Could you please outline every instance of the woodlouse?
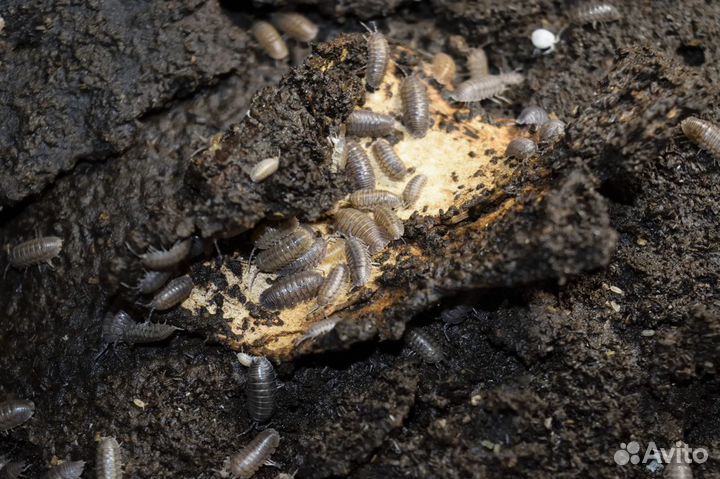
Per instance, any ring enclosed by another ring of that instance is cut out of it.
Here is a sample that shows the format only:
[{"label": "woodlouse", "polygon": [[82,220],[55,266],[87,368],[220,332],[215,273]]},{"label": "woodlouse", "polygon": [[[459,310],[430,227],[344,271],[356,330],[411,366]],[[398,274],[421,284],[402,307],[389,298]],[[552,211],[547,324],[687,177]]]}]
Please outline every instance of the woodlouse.
[{"label": "woodlouse", "polygon": [[591,23],[595,29],[596,23],[602,23],[620,20],[621,16],[617,8],[613,5],[603,2],[589,2],[578,6],[570,11],[570,15],[571,22],[578,25],[582,25]]},{"label": "woodlouse", "polygon": [[455,325],[460,324],[465,321],[470,314],[473,310],[473,308],[469,306],[465,305],[459,305],[452,308],[444,310],[441,314],[440,317],[444,323],[451,325]]},{"label": "woodlouse", "polygon": [[398,208],[402,206],[402,199],[395,194],[385,190],[367,189],[359,189],[350,194],[349,199],[352,206],[361,209],[370,209],[379,205],[383,205],[392,208]]},{"label": "woodlouse", "polygon": [[191,293],[194,285],[192,280],[189,275],[183,275],[171,281],[155,295],[151,301],[147,306],[153,310],[167,310],[183,302]]},{"label": "woodlouse", "polygon": [[85,465],[85,461],[67,461],[50,469],[45,476],[46,479],[79,479],[83,472]]},{"label": "woodlouse", "polygon": [[430,363],[437,363],[443,360],[444,355],[442,349],[431,338],[416,330],[412,329],[405,332],[405,338],[407,343],[414,352],[422,357],[426,361]]},{"label": "woodlouse", "polygon": [[489,75],[489,67],[486,52],[481,48],[472,48],[466,58],[466,64],[471,78],[480,78]]},{"label": "woodlouse", "polygon": [[165,270],[174,267],[185,259],[188,255],[192,246],[192,239],[189,238],[178,242],[168,250],[158,250],[151,248],[149,252],[140,256],[143,265],[147,268],[153,270]]},{"label": "woodlouse", "polygon": [[267,358],[261,357],[254,357],[250,366],[246,383],[246,394],[248,411],[252,419],[260,423],[267,421],[273,415],[275,404],[275,396],[277,389],[277,380],[273,365]]},{"label": "woodlouse", "polygon": [[538,106],[529,106],[524,108],[516,119],[516,123],[522,125],[542,125],[549,121],[549,117],[547,112],[542,108]]},{"label": "woodlouse", "polygon": [[295,341],[295,346],[297,346],[308,340],[313,340],[318,337],[322,336],[328,333],[334,329],[338,322],[340,322],[340,318],[328,318],[323,320],[319,321],[311,326],[306,332],[306,333]]},{"label": "woodlouse", "polygon": [[28,467],[26,463],[22,461],[12,461],[3,465],[0,469],[0,479],[20,479],[23,473]]},{"label": "woodlouse", "polygon": [[460,84],[450,96],[453,100],[461,102],[475,102],[498,97],[504,92],[508,85],[518,84],[525,80],[523,76],[517,73],[506,73],[508,74],[490,75],[479,78],[472,78]]},{"label": "woodlouse", "polygon": [[388,239],[392,241],[400,239],[404,234],[404,225],[402,221],[393,210],[384,206],[378,206],[373,209],[373,213],[376,224],[377,223]]},{"label": "woodlouse", "polygon": [[331,167],[333,171],[341,171],[345,169],[346,163],[346,143],[345,130],[343,129],[340,133],[331,135],[328,139],[333,146],[333,150],[331,156]]},{"label": "woodlouse", "polygon": [[360,240],[354,237],[348,237],[345,242],[346,254],[346,258],[352,280],[353,286],[360,287],[364,285],[370,280],[372,271],[372,262],[367,245]]},{"label": "woodlouse", "polygon": [[274,13],[270,18],[277,28],[286,33],[291,37],[302,42],[309,42],[316,39],[319,29],[317,25],[306,17],[297,13]]},{"label": "woodlouse", "polygon": [[348,140],[346,144],[347,161],[346,166],[346,174],[351,183],[353,189],[374,189],[376,182],[374,171],[367,155],[363,148],[356,141]]},{"label": "woodlouse", "polygon": [[279,167],[279,157],[271,157],[261,161],[257,164],[251,169],[250,174],[251,181],[257,183],[262,181],[266,179],[277,171]]},{"label": "woodlouse", "polygon": [[265,249],[269,248],[274,244],[293,233],[300,225],[299,221],[294,217],[271,225],[267,225],[265,228],[255,241],[255,247],[259,249]]},{"label": "woodlouse", "polygon": [[289,235],[278,241],[269,248],[257,255],[255,262],[259,270],[265,272],[275,272],[287,266],[307,252],[313,245],[315,238],[315,231],[306,226],[302,226],[292,231]]},{"label": "woodlouse", "polygon": [[164,341],[166,339],[170,337],[179,328],[166,324],[154,323],[147,321],[146,322],[134,323],[126,328],[123,335],[124,342],[131,344],[140,344]]},{"label": "woodlouse", "polygon": [[172,274],[170,271],[146,271],[135,286],[131,288],[134,291],[141,294],[149,294],[156,291],[166,283]]},{"label": "woodlouse", "polygon": [[345,124],[346,128],[346,134],[350,136],[363,137],[377,137],[390,135],[395,129],[395,121],[391,116],[366,110],[354,110],[348,117]]},{"label": "woodlouse", "polygon": [[35,406],[33,402],[28,400],[17,400],[13,399],[0,402],[0,432],[4,432],[14,428],[23,424],[31,418],[35,411]]},{"label": "woodlouse", "polygon": [[135,321],[131,318],[129,314],[122,310],[120,310],[115,314],[107,313],[103,321],[102,328],[102,336],[104,341],[109,344],[116,344],[124,341],[125,331],[131,326],[135,324]]},{"label": "woodlouse", "polygon": [[[673,458],[670,462],[666,464],[663,476],[666,479],[693,479],[693,475],[691,467],[688,463],[675,458],[673,455]],[[678,452],[674,453],[678,455]]]},{"label": "woodlouse", "polygon": [[279,433],[275,429],[269,428],[262,431],[240,451],[229,458],[229,466],[230,470],[234,476],[240,479],[250,479],[269,459],[279,445],[280,437]]},{"label": "woodlouse", "polygon": [[266,308],[272,310],[279,310],[293,307],[301,303],[309,301],[316,297],[319,290],[323,282],[323,278],[319,273],[312,271],[302,271],[279,279],[260,294],[260,303]]},{"label": "woodlouse", "polygon": [[414,206],[418,200],[428,180],[427,175],[419,174],[409,180],[404,189],[403,196],[404,205],[406,208],[410,208]]},{"label": "woodlouse", "polygon": [[96,468],[96,475],[97,479],[121,479],[122,475],[122,459],[121,448],[115,438],[111,437],[102,437],[97,447]]},{"label": "woodlouse", "polygon": [[447,85],[452,84],[456,76],[457,71],[457,67],[455,62],[451,56],[442,52],[438,52],[433,56],[431,68],[434,80],[443,85]]},{"label": "woodlouse", "polygon": [[327,249],[327,242],[323,237],[318,237],[307,251],[289,264],[281,269],[277,274],[285,275],[313,268],[322,262],[325,256]]},{"label": "woodlouse", "polygon": [[382,250],[388,243],[375,221],[366,214],[358,210],[350,208],[345,208],[338,210],[335,214],[335,226],[338,231],[349,237],[351,236],[359,239],[367,245],[371,254],[375,254]]},{"label": "woodlouse", "polygon": [[564,137],[566,127],[565,123],[559,120],[549,120],[540,127],[538,134],[539,144],[554,144]]},{"label": "woodlouse", "polygon": [[26,241],[19,244],[12,248],[8,259],[11,266],[18,268],[22,268],[45,262],[52,266],[51,260],[61,252],[63,244],[63,239],[53,236],[48,236]]},{"label": "woodlouse", "polygon": [[288,47],[278,31],[269,23],[265,21],[259,21],[252,25],[252,33],[256,40],[264,51],[272,58],[276,60],[280,60],[285,58],[289,55]]},{"label": "woodlouse", "polygon": [[366,84],[373,89],[377,89],[382,84],[388,65],[390,58],[390,48],[387,40],[382,33],[376,31],[370,33],[367,44],[368,52],[368,59],[366,69]]},{"label": "woodlouse", "polygon": [[720,128],[711,122],[694,117],[689,117],[681,122],[681,128],[686,137],[694,143],[712,154],[718,160],[720,160]]},{"label": "woodlouse", "polygon": [[424,83],[417,75],[413,74],[405,78],[401,84],[400,91],[403,113],[403,123],[413,137],[420,138],[425,136],[431,124],[431,119],[429,109],[429,101],[426,87]]},{"label": "woodlouse", "polygon": [[523,160],[530,158],[538,152],[537,144],[532,140],[528,138],[516,138],[509,143],[506,149],[505,156],[510,158],[511,157]]},{"label": "woodlouse", "polygon": [[404,179],[408,173],[408,169],[387,140],[383,139],[378,139],[372,144],[372,149],[378,164],[387,177],[393,180],[398,181]]},{"label": "woodlouse", "polygon": [[345,264],[338,264],[330,271],[320,287],[317,298],[318,305],[322,306],[326,306],[333,303],[337,298],[341,292],[344,285],[347,280],[348,274],[348,269]]}]

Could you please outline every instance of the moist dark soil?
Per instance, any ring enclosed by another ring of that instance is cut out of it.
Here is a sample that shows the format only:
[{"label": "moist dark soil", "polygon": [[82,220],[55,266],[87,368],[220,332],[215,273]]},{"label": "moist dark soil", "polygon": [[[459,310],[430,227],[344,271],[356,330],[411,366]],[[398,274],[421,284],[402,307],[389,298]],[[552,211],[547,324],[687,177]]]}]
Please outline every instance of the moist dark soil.
[{"label": "moist dark soil", "polygon": [[[472,105],[470,112],[492,119],[513,117],[529,104],[541,105],[569,125],[565,140],[540,156],[537,171],[470,207],[470,221],[492,212],[498,195],[522,205],[522,214],[501,217],[486,235],[454,233],[445,216],[414,216],[406,226],[406,241],[437,253],[430,262],[387,271],[381,280],[389,289],[407,285],[409,298],[421,291],[426,300],[391,309],[396,327],[369,331],[364,342],[324,344],[326,351],[278,364],[278,405],[270,424],[283,436],[272,466],[260,469],[258,479],[296,471],[299,478],[653,477],[646,464],[617,466],[613,454],[630,440],[669,448],[678,439],[711,453],[706,463],[692,465],[694,478],[720,478],[720,163],[684,138],[678,124],[689,115],[720,123],[720,4],[706,1],[617,2],[622,20],[576,27],[566,24],[571,4],[559,1],[434,0],[426,2],[233,1],[65,2],[10,0],[2,9],[0,80],[0,241],[4,247],[44,234],[63,237],[64,249],[51,268],[10,269],[0,283],[0,397],[33,399],[37,412],[28,423],[0,437],[0,456],[29,462],[28,477],[40,477],[53,460],[87,460],[85,478],[94,478],[96,437],[115,436],[122,445],[127,478],[215,478],[226,457],[240,449],[255,433],[243,396],[246,373],[231,350],[211,339],[227,324],[222,317],[193,318],[182,310],[153,316],[185,329],[159,345],[114,348],[97,361],[104,313],[125,307],[140,319],[145,313],[120,283],[133,283],[141,268],[133,253],[195,235],[202,247],[184,267],[198,284],[221,280],[216,267],[241,268],[236,258],[250,251],[249,229],[265,218],[295,214],[307,221],[321,217],[347,190],[343,178],[330,172],[328,138],[362,100],[365,47],[360,21],[372,20],[393,42],[427,52],[448,51],[460,61],[466,44],[486,47],[492,72],[520,69],[528,81],[508,94],[510,105]],[[263,54],[247,31],[252,22],[284,8],[302,11],[321,26],[320,40],[309,47],[291,42],[291,60],[276,62]],[[405,328],[418,328],[443,346],[447,358],[439,365],[426,364],[397,340]],[[282,150],[281,168],[270,182],[255,185],[247,179],[247,166]],[[534,56],[529,33],[541,26],[563,33],[554,53]],[[460,305],[461,314],[448,326],[442,314]],[[340,65],[325,76],[317,70],[330,62]],[[199,264],[215,257],[216,269]]]}]

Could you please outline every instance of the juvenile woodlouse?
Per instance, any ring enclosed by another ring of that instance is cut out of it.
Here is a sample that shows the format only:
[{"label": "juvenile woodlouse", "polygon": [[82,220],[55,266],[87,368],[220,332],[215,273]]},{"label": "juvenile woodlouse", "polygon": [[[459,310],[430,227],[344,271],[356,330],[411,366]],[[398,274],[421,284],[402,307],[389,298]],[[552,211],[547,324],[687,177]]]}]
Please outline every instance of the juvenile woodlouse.
[{"label": "juvenile woodlouse", "polygon": [[473,308],[469,306],[465,305],[459,305],[452,308],[444,310],[441,314],[440,317],[444,323],[451,325],[455,325],[460,324],[465,321],[470,314],[473,310]]},{"label": "juvenile woodlouse", "polygon": [[311,326],[302,337],[298,338],[295,342],[295,346],[297,346],[308,340],[313,340],[318,337],[322,336],[328,333],[334,329],[338,322],[340,322],[340,318],[328,318],[323,320],[319,321]]},{"label": "juvenile woodlouse", "polygon": [[366,110],[354,110],[348,117],[345,124],[346,128],[346,134],[350,136],[363,137],[377,137],[390,135],[395,129],[395,121],[391,116]]},{"label": "juvenile woodlouse", "polygon": [[372,269],[372,262],[367,245],[360,240],[354,237],[348,237],[345,244],[346,252],[346,258],[352,280],[353,286],[360,287],[364,285],[370,280]]},{"label": "juvenile woodlouse", "polygon": [[279,433],[275,429],[269,428],[262,431],[240,451],[229,458],[229,468],[233,475],[239,479],[250,479],[269,459],[278,447],[280,439]]},{"label": "juvenile woodlouse", "polygon": [[676,460],[674,455],[673,458],[665,467],[663,475],[664,479],[693,479],[693,475],[691,467],[688,463],[680,460]]},{"label": "juvenile woodlouse", "polygon": [[140,256],[143,265],[152,270],[164,270],[174,267],[185,259],[188,255],[192,246],[192,239],[190,238],[178,242],[168,250],[158,250],[151,248],[149,252]]},{"label": "juvenile woodlouse", "polygon": [[442,349],[431,339],[417,330],[412,329],[405,332],[405,338],[407,343],[414,352],[423,358],[426,362],[433,363],[437,363],[443,360],[444,355]]},{"label": "juvenile woodlouse", "polygon": [[392,180],[399,181],[404,179],[408,173],[408,169],[387,140],[383,139],[377,139],[371,146],[378,164],[386,176]]},{"label": "juvenile woodlouse", "polygon": [[388,242],[382,233],[379,227],[374,220],[364,213],[358,210],[350,208],[344,208],[337,211],[335,215],[335,226],[338,231],[349,237],[351,236],[359,239],[367,245],[371,254],[376,254],[386,246]]},{"label": "juvenile woodlouse", "polygon": [[442,85],[447,85],[452,84],[456,76],[457,71],[457,67],[455,62],[451,56],[442,52],[438,52],[433,56],[431,68],[434,79]]},{"label": "juvenile woodlouse", "polygon": [[349,199],[352,206],[361,209],[370,209],[379,205],[383,205],[392,208],[398,208],[402,206],[402,199],[395,194],[385,190],[367,189],[359,189],[350,194]]},{"label": "juvenile woodlouse", "polygon": [[272,58],[276,60],[280,60],[286,58],[289,53],[287,45],[277,30],[269,23],[265,21],[257,21],[252,27],[252,33],[256,40],[264,51]]},{"label": "juvenile woodlouse", "polygon": [[48,236],[26,241],[19,244],[12,248],[8,259],[10,265],[16,268],[22,268],[45,262],[52,266],[51,260],[61,252],[63,244],[63,239],[53,236]]},{"label": "juvenile woodlouse", "polygon": [[376,178],[370,161],[364,149],[356,142],[352,140],[348,140],[346,144],[347,161],[346,166],[346,174],[351,183],[353,189],[374,189],[376,184]]},{"label": "juvenile woodlouse", "polygon": [[102,336],[104,341],[109,344],[116,344],[124,341],[125,331],[131,326],[135,324],[135,322],[124,310],[120,310],[115,314],[107,313],[103,321],[102,328]]},{"label": "juvenile woodlouse", "polygon": [[159,310],[163,311],[171,308],[183,302],[191,293],[194,285],[189,275],[183,275],[171,281],[155,295],[151,301],[147,306],[153,310]]},{"label": "juvenile woodlouse", "polygon": [[279,271],[278,274],[285,275],[313,268],[321,263],[325,256],[327,249],[327,242],[323,237],[318,237],[307,251]]},{"label": "juvenile woodlouse", "polygon": [[333,303],[337,298],[341,292],[344,285],[347,280],[348,274],[348,269],[345,264],[338,264],[329,272],[318,292],[317,302],[319,306],[326,306]]},{"label": "juvenile woodlouse", "polygon": [[580,5],[570,11],[570,15],[571,22],[577,25],[582,25],[591,23],[595,29],[596,23],[603,23],[621,20],[621,14],[615,6],[604,2],[589,2]]},{"label": "juvenile woodlouse", "polygon": [[524,108],[516,119],[516,123],[520,125],[542,125],[549,121],[549,117],[547,112],[542,108],[538,106],[529,106]]},{"label": "juvenile woodlouse", "polygon": [[412,135],[417,138],[422,138],[426,135],[431,123],[431,119],[429,109],[429,101],[426,87],[424,83],[417,75],[413,74],[405,78],[401,84],[400,91],[403,113],[403,122],[405,126]]},{"label": "juvenile woodlouse", "polygon": [[0,432],[4,432],[14,428],[23,424],[33,416],[35,410],[35,406],[33,402],[28,400],[8,400],[6,401],[0,402]]},{"label": "juvenile woodlouse", "polygon": [[405,208],[410,208],[414,206],[418,200],[428,180],[427,175],[419,174],[409,180],[403,192],[403,199]]},{"label": "juvenile woodlouse", "polygon": [[340,133],[334,134],[329,137],[329,140],[333,147],[333,150],[331,156],[331,167],[333,171],[341,171],[345,169],[346,163],[346,143],[345,130],[343,129]]},{"label": "juvenile woodlouse", "polygon": [[452,100],[463,102],[473,102],[496,98],[504,92],[508,85],[514,85],[524,82],[524,77],[517,73],[507,73],[498,75],[490,75],[479,78],[472,78],[460,84],[451,95]]},{"label": "juvenile woodlouse", "polygon": [[122,459],[121,448],[115,438],[111,437],[102,437],[98,445],[96,460],[96,475],[97,479],[121,479],[122,475]]},{"label": "juvenile woodlouse", "polygon": [[393,210],[384,206],[378,206],[373,209],[373,213],[375,221],[380,227],[388,239],[392,241],[400,239],[404,234],[404,225],[402,221]]},{"label": "juvenile woodlouse", "polygon": [[466,58],[466,65],[471,78],[480,78],[489,75],[489,67],[486,52],[481,48],[472,48]]},{"label": "juvenile woodlouse", "polygon": [[263,231],[255,241],[255,247],[259,249],[267,249],[274,245],[274,244],[292,234],[300,225],[299,221],[294,217],[271,225],[267,225]]},{"label": "juvenile woodlouse", "polygon": [[387,40],[382,33],[375,31],[370,33],[367,44],[368,52],[368,59],[366,69],[366,84],[373,89],[377,89],[382,84],[388,65],[390,58],[390,48]]},{"label": "juvenile woodlouse", "polygon": [[140,344],[164,341],[166,339],[170,337],[179,328],[166,324],[153,323],[148,321],[144,322],[134,323],[125,329],[123,336],[124,343],[132,344]]},{"label": "juvenile woodlouse", "polygon": [[172,274],[170,271],[146,271],[135,286],[130,288],[139,294],[149,294],[156,291],[166,283]]},{"label": "juvenile woodlouse", "polygon": [[564,136],[566,127],[565,123],[559,120],[549,120],[540,127],[538,134],[539,143],[544,145],[557,143]]},{"label": "juvenile woodlouse", "polygon": [[313,245],[315,238],[315,231],[305,225],[297,228],[289,235],[278,241],[269,248],[257,255],[255,262],[259,270],[265,272],[275,272],[289,265],[309,250]]},{"label": "juvenile woodlouse", "polygon": [[297,13],[274,13],[270,18],[277,28],[286,33],[291,37],[302,42],[310,42],[316,38],[319,30],[318,26],[306,17]]},{"label": "juvenile woodlouse", "polygon": [[505,156],[510,158],[511,157],[523,160],[528,159],[537,154],[538,150],[537,144],[532,140],[528,138],[516,138],[509,143],[506,149]]},{"label": "juvenile woodlouse", "polygon": [[22,461],[11,461],[6,464],[0,468],[0,479],[20,479],[23,473],[28,467],[26,463]]},{"label": "juvenile woodlouse", "polygon": [[261,161],[253,167],[250,173],[250,177],[253,182],[257,183],[262,181],[266,179],[277,171],[279,167],[279,157],[271,157]]},{"label": "juvenile woodlouse", "polygon": [[718,160],[720,160],[720,128],[711,122],[694,117],[689,117],[681,122],[681,128],[686,137],[694,143],[707,151]]},{"label": "juvenile woodlouse", "polygon": [[319,290],[323,282],[323,278],[319,273],[312,271],[303,271],[279,279],[260,294],[260,303],[266,308],[272,310],[278,310],[291,308],[301,303],[309,301],[316,297]]},{"label": "juvenile woodlouse", "polygon": [[79,479],[83,472],[85,465],[85,461],[67,461],[50,469],[46,474],[45,479]]},{"label": "juvenile woodlouse", "polygon": [[273,365],[267,358],[261,357],[254,357],[248,371],[248,375],[246,385],[246,394],[248,411],[252,419],[259,423],[267,421],[273,415],[275,404],[275,396],[277,389],[277,380]]}]

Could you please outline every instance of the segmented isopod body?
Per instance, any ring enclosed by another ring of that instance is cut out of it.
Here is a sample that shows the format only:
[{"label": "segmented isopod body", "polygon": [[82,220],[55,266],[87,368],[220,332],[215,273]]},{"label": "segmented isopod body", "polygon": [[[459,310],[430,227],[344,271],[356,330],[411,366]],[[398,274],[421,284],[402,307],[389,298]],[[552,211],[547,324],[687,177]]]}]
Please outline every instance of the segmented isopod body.
[{"label": "segmented isopod body", "polygon": [[19,244],[12,249],[9,255],[9,262],[13,267],[22,268],[45,262],[51,263],[51,260],[61,252],[63,243],[63,239],[53,236],[49,236],[26,241]]},{"label": "segmented isopod body", "polygon": [[403,199],[405,208],[410,208],[414,206],[418,200],[428,180],[427,175],[419,174],[409,180],[403,192]]},{"label": "segmented isopod body", "polygon": [[445,53],[440,52],[433,55],[431,70],[432,68],[433,78],[441,84],[446,85],[452,84],[455,78],[457,70],[456,64],[452,57]]},{"label": "segmented isopod body", "polygon": [[470,306],[464,305],[459,305],[452,308],[443,311],[440,316],[443,322],[450,325],[456,325],[461,323],[465,321],[465,320],[473,310]]},{"label": "segmented isopod body", "polygon": [[251,180],[256,183],[262,181],[266,179],[277,171],[279,167],[279,157],[272,157],[261,161],[253,167],[250,173]]},{"label": "segmented isopod body", "polygon": [[471,78],[480,78],[489,75],[489,67],[486,52],[481,48],[472,48],[467,56],[466,61],[467,68],[470,74]]},{"label": "segmented isopod body", "polygon": [[133,289],[139,293],[144,294],[149,294],[157,290],[165,284],[172,275],[171,271],[146,271]]},{"label": "segmented isopod body", "polygon": [[350,194],[349,199],[350,202],[354,207],[362,209],[370,209],[379,205],[384,205],[393,208],[398,208],[402,206],[402,199],[395,194],[385,190],[367,189],[360,189]]},{"label": "segmented isopod body", "polygon": [[320,237],[315,239],[315,240],[311,247],[302,255],[288,265],[281,269],[278,273],[282,275],[289,274],[304,270],[311,269],[318,265],[324,259],[327,249],[327,242],[324,238]]},{"label": "segmented isopod body", "polygon": [[317,303],[321,306],[326,306],[333,303],[339,295],[348,277],[348,268],[343,264],[338,264],[329,272],[318,292]]},{"label": "segmented isopod body", "polygon": [[335,171],[341,171],[345,169],[346,163],[346,140],[344,130],[341,133],[330,136],[329,140],[333,146],[333,150],[331,156],[331,168]]},{"label": "segmented isopod body", "polygon": [[530,106],[525,108],[524,108],[516,120],[516,123],[522,125],[542,125],[546,123],[549,119],[548,113],[542,108],[537,106]]},{"label": "segmented isopod body", "polygon": [[387,140],[383,139],[377,139],[371,146],[378,164],[388,178],[398,181],[404,179],[408,173],[408,169]]},{"label": "segmented isopod body", "polygon": [[106,314],[102,326],[102,334],[103,340],[107,343],[116,344],[125,340],[125,333],[129,327],[135,325],[135,321],[124,311],[120,310],[114,315],[110,313]]},{"label": "segmented isopod body", "polygon": [[316,297],[319,290],[323,282],[323,278],[319,273],[312,271],[303,271],[279,279],[260,294],[260,303],[266,308],[272,310],[277,310],[291,308],[301,303],[309,301]]},{"label": "segmented isopod body", "polygon": [[368,157],[363,148],[356,142],[352,140],[348,140],[346,144],[347,159],[346,170],[346,174],[351,183],[353,189],[374,189],[376,184],[376,178],[372,166]]},{"label": "segmented isopod body", "polygon": [[693,117],[689,117],[681,122],[681,128],[683,132],[691,141],[712,154],[716,159],[720,160],[720,128],[711,122]]},{"label": "segmented isopod body", "polygon": [[11,461],[6,464],[0,468],[0,479],[20,479],[20,478],[27,467],[26,463],[22,461]]},{"label": "segmented isopod body", "polygon": [[512,157],[523,160],[530,158],[538,152],[537,144],[532,140],[528,138],[516,138],[509,143],[506,149],[505,156],[508,157]]},{"label": "segmented isopod body", "polygon": [[142,344],[162,341],[170,337],[179,328],[166,324],[152,323],[148,321],[140,323],[134,323],[125,329],[123,337],[125,342],[129,344]]},{"label": "segmented isopod body", "polygon": [[682,461],[676,462],[674,455],[672,460],[665,466],[665,470],[663,476],[666,479],[693,479],[693,475],[691,467],[688,463]]},{"label": "segmented isopod body", "polygon": [[388,239],[393,241],[401,238],[404,234],[404,225],[402,221],[393,210],[384,206],[377,206],[373,211],[375,221],[380,227]]},{"label": "segmented isopod body", "polygon": [[550,120],[541,126],[538,133],[539,143],[542,144],[555,144],[564,136],[566,127],[565,123],[559,120]]},{"label": "segmented isopod body", "polygon": [[401,84],[400,90],[403,112],[403,123],[410,133],[417,138],[421,138],[425,136],[431,124],[431,119],[429,109],[429,101],[426,87],[424,83],[418,76],[413,74],[405,78]]},{"label": "segmented isopod body", "polygon": [[373,89],[377,89],[382,84],[388,65],[390,57],[390,49],[387,40],[383,34],[378,32],[371,32],[369,36],[367,45],[368,51],[368,59],[366,69],[366,84]]},{"label": "segmented isopod body", "polygon": [[335,226],[337,230],[347,236],[351,236],[359,239],[367,245],[371,254],[375,254],[380,251],[387,245],[388,241],[384,236],[378,225],[366,214],[358,210],[350,208],[344,208],[335,213]]},{"label": "segmented isopod body", "polygon": [[376,137],[390,135],[395,130],[395,121],[391,116],[366,110],[354,110],[348,117],[345,124],[346,128],[346,134],[350,136],[363,137]]},{"label": "segmented isopod body", "polygon": [[291,37],[302,42],[310,42],[316,38],[319,30],[318,26],[306,17],[297,13],[275,13],[270,18],[277,28],[286,33]]},{"label": "segmented isopod body", "polygon": [[83,472],[85,465],[85,461],[67,461],[50,469],[45,476],[46,479],[79,479]]},{"label": "segmented isopod body", "polygon": [[167,310],[183,302],[191,293],[194,285],[189,275],[184,275],[170,281],[166,286],[157,293],[148,305],[148,307],[154,310]]},{"label": "segmented isopod body", "polygon": [[178,242],[168,250],[156,250],[152,247],[150,252],[140,255],[143,265],[147,268],[154,270],[163,270],[171,268],[183,261],[189,254],[192,244],[192,238]]},{"label": "segmented isopod body", "polygon": [[121,448],[117,441],[112,437],[103,437],[100,441],[97,449],[96,466],[96,475],[97,479],[121,479],[122,475],[122,465]]},{"label": "segmented isopod body", "polygon": [[345,244],[346,252],[346,258],[349,268],[353,286],[360,287],[366,284],[370,279],[372,271],[372,262],[367,245],[357,238],[352,237],[348,237]]},{"label": "segmented isopod body", "polygon": [[267,225],[264,230],[255,241],[255,247],[259,249],[267,249],[288,236],[294,232],[300,225],[299,221],[294,217],[289,219],[272,225]]},{"label": "segmented isopod body", "polygon": [[266,462],[278,447],[280,439],[279,433],[275,429],[269,428],[262,431],[240,451],[229,458],[229,464],[231,473],[239,479],[250,479]]},{"label": "segmented isopod body", "polygon": [[442,349],[431,339],[417,330],[412,329],[405,332],[405,338],[407,343],[414,352],[422,357],[426,361],[430,363],[436,363],[442,361],[444,355]]},{"label": "segmented isopod body", "polygon": [[35,409],[35,406],[33,402],[28,400],[8,400],[6,401],[0,402],[0,432],[4,432],[21,425],[30,419],[34,413]]},{"label": "segmented isopod body", "polygon": [[265,21],[257,21],[252,27],[252,33],[256,40],[264,51],[272,58],[276,60],[280,60],[286,58],[289,53],[287,45],[277,30],[269,23]]},{"label": "segmented isopod body", "polygon": [[305,225],[295,229],[292,233],[276,243],[271,247],[258,254],[255,261],[260,271],[267,272],[275,272],[287,266],[307,252],[313,245],[315,238],[315,231]]},{"label": "segmented isopod body", "polygon": [[296,346],[308,340],[312,340],[318,337],[326,334],[333,330],[338,322],[340,322],[340,318],[327,318],[316,323],[311,326],[302,337],[298,338],[295,342]]},{"label": "segmented isopod body", "polygon": [[519,73],[506,73],[508,74],[490,75],[478,78],[472,78],[460,84],[451,95],[452,100],[463,102],[474,102],[489,99],[497,96],[504,92],[508,85],[520,84],[524,79]]},{"label": "segmented isopod body", "polygon": [[610,4],[603,2],[590,2],[581,5],[571,10],[570,15],[571,22],[578,25],[582,25],[592,23],[594,28],[597,23],[610,22],[620,20],[621,16],[617,8]]},{"label": "segmented isopod body", "polygon": [[252,419],[260,423],[267,421],[273,415],[275,404],[275,396],[277,388],[277,380],[273,365],[267,358],[261,357],[255,357],[253,360],[248,371],[248,375],[246,385],[246,394],[248,411]]}]

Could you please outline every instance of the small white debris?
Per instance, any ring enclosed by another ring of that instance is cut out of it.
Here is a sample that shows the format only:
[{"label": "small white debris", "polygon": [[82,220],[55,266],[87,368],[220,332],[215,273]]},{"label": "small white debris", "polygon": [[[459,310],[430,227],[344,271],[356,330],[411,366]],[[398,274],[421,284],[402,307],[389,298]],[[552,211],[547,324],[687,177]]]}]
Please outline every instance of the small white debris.
[{"label": "small white debris", "polygon": [[624,295],[624,292],[619,287],[615,286],[610,286],[609,288],[611,292],[612,292],[619,295]]},{"label": "small white debris", "polygon": [[142,400],[137,398],[135,399],[133,399],[133,404],[139,408],[144,410],[144,409],[149,405]]},{"label": "small white debris", "polygon": [[616,302],[612,301],[611,300],[608,304],[613,311],[616,312],[620,312],[621,308]]},{"label": "small white debris", "polygon": [[546,29],[541,28],[532,32],[531,39],[533,45],[536,53],[548,54],[554,51],[556,45],[561,39],[553,33]]},{"label": "small white debris", "polygon": [[649,329],[641,331],[641,335],[644,337],[651,337],[655,335],[655,330]]},{"label": "small white debris", "polygon": [[273,174],[278,170],[279,166],[279,157],[266,158],[268,159],[263,160],[254,166],[250,174],[251,180],[256,183],[264,180]]}]

